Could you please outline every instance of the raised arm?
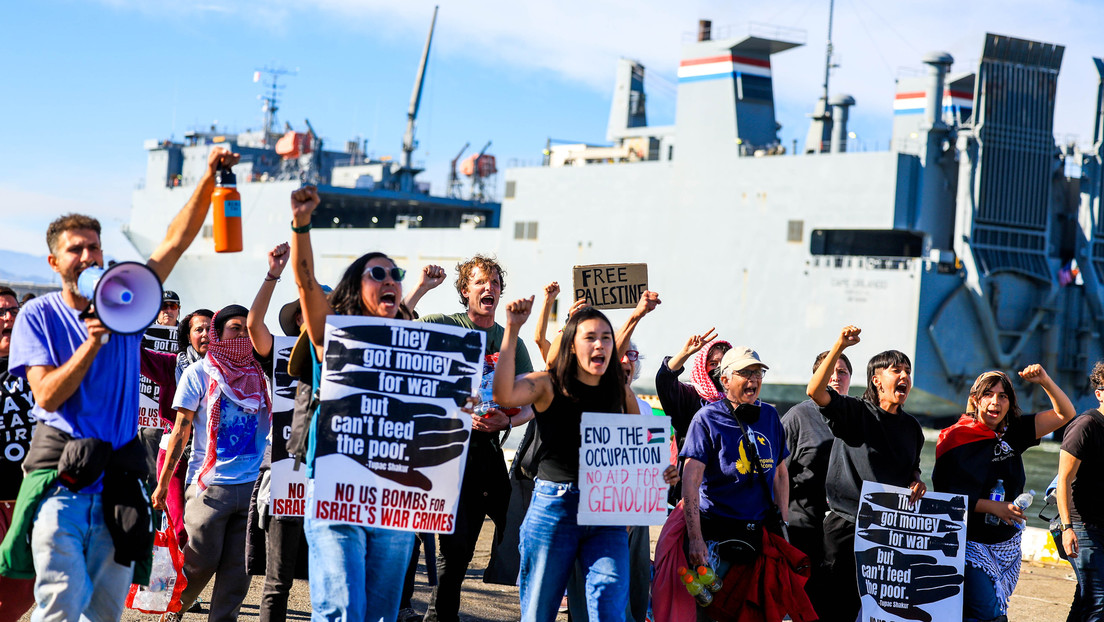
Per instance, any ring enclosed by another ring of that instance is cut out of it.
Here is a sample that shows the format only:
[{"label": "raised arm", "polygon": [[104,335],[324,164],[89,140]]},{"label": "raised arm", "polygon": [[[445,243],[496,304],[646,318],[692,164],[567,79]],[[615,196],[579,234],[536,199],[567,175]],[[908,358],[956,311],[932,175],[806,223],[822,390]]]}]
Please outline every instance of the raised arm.
[{"label": "raised arm", "polygon": [[276,284],[279,280],[290,256],[290,245],[286,242],[278,245],[267,254],[268,266],[268,271],[258,291],[247,315],[247,329],[254,348],[259,355],[266,357],[271,353],[274,341],[272,334],[264,322]]},{"label": "raised arm", "polygon": [[215,185],[214,174],[219,165],[230,167],[238,163],[240,155],[221,148],[215,148],[209,153],[207,167],[189,200],[171,222],[163,242],[151,253],[147,264],[164,283],[180,257],[190,245],[201,229],[211,203],[211,198]]},{"label": "raised arm", "polygon": [[703,348],[708,343],[717,338],[714,326],[701,335],[692,335],[678,353],[669,360],[667,365],[669,370],[674,371],[683,367],[692,356]]},{"label": "raised arm", "polygon": [[506,307],[507,315],[507,324],[503,340],[501,344],[493,382],[493,400],[503,408],[513,408],[532,404],[542,411],[548,407],[552,400],[552,387],[549,372],[536,372],[516,377],[516,345],[520,329],[528,317],[535,297],[510,302]]},{"label": "raised arm", "polygon": [[541,354],[541,360],[547,360],[551,343],[546,337],[548,323],[554,301],[560,292],[560,288],[558,282],[554,281],[544,287],[544,294],[534,334],[534,340]]},{"label": "raised arm", "polygon": [[628,351],[632,335],[640,321],[646,315],[655,309],[661,302],[657,293],[652,291],[643,291],[636,306],[628,319],[618,332],[616,336],[617,352],[617,362]]},{"label": "raised arm", "polygon": [[842,329],[838,338],[821,364],[814,373],[807,386],[807,395],[819,406],[823,407],[828,405],[830,401],[830,394],[827,387],[840,356],[843,350],[860,342],[860,328],[850,325]]},{"label": "raised arm", "polygon": [[420,273],[419,283],[411,292],[404,297],[403,302],[407,308],[413,311],[418,303],[424,295],[441,284],[446,278],[446,271],[441,266],[435,265],[426,265]]},{"label": "raised arm", "polygon": [[321,201],[315,186],[305,186],[292,192],[291,199],[293,236],[290,243],[292,263],[304,320],[311,342],[318,348],[322,347],[324,338],[325,318],[333,311],[326,296],[315,277],[310,232],[311,216]]},{"label": "raised arm", "polygon": [[1020,377],[1027,382],[1039,385],[1047,395],[1050,400],[1052,409],[1037,414],[1035,418],[1036,438],[1042,438],[1072,420],[1077,414],[1073,404],[1065,393],[1053,380],[1042,366],[1038,364],[1032,364],[1019,372]]}]

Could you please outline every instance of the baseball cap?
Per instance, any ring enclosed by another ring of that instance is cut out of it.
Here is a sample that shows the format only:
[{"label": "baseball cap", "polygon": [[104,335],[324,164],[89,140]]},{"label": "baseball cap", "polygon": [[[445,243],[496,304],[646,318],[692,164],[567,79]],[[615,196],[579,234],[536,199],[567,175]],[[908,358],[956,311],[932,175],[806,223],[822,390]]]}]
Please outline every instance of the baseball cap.
[{"label": "baseball cap", "polygon": [[737,346],[726,352],[720,364],[721,373],[724,374],[730,370],[735,371],[739,371],[757,365],[762,366],[763,369],[770,369],[760,358],[757,352],[746,346]]},{"label": "baseball cap", "polygon": [[171,302],[176,303],[179,307],[180,303],[180,299],[177,293],[171,290],[164,290],[163,293],[162,302]]}]

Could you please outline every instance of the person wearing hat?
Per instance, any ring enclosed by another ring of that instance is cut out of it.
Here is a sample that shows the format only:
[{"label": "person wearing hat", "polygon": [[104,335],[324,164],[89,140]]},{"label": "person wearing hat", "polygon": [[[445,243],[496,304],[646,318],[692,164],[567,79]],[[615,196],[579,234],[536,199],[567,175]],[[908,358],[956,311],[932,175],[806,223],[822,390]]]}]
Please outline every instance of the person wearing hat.
[{"label": "person wearing hat", "polygon": [[176,292],[169,290],[164,290],[162,300],[161,307],[156,320],[156,324],[169,327],[177,326],[180,309],[180,298]]},{"label": "person wearing hat", "polygon": [[[184,551],[184,572],[189,583],[181,595],[183,610],[187,610],[217,572],[209,616],[211,620],[235,620],[251,583],[245,571],[245,551],[247,516],[253,489],[264,455],[271,422],[271,401],[263,365],[254,349],[246,328],[247,308],[232,304],[216,313],[211,324],[207,354],[200,362],[189,367],[181,378],[173,404],[178,413],[152,501],[155,509],[165,510],[169,482],[194,426],[196,430],[188,473],[184,520],[189,539]],[[172,614],[165,614],[165,619],[174,619]]]},{"label": "person wearing hat", "polygon": [[821,612],[821,620],[855,621],[861,606],[857,581],[854,550],[855,524],[863,481],[872,481],[911,489],[911,502],[919,500],[927,490],[921,479],[920,454],[924,441],[921,425],[903,409],[912,386],[910,357],[897,350],[886,350],[871,358],[867,366],[866,390],[861,399],[843,395],[830,388],[829,383],[844,349],[859,343],[861,329],[847,325],[841,331],[824,362],[817,368],[807,386],[807,394],[818,405],[829,428],[837,440],[833,442],[825,488],[829,511],[823,522],[824,538],[824,591],[833,595],[833,606],[830,611]]},{"label": "person wearing hat", "polygon": [[788,506],[789,480],[785,459],[788,455],[783,428],[775,407],[758,399],[767,368],[755,350],[739,345],[726,352],[719,366],[723,398],[701,408],[690,424],[680,457],[683,461],[683,506],[687,531],[688,559],[692,566],[711,565],[712,557],[720,558],[716,573],[722,577],[729,566],[753,564],[762,549],[763,528],[777,529],[779,525],[770,524],[776,505],[785,521]]}]

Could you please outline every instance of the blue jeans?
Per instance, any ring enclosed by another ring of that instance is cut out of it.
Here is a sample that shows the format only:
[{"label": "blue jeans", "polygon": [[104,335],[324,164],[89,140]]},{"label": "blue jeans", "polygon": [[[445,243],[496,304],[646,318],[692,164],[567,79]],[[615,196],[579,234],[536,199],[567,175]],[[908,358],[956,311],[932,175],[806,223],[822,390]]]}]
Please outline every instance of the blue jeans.
[{"label": "blue jeans", "polygon": [[1004,614],[1003,608],[997,597],[993,580],[983,571],[967,563],[964,572],[964,586],[963,615],[965,621],[981,621],[992,620]]},{"label": "blue jeans", "polygon": [[58,620],[119,621],[133,575],[132,565],[125,566],[114,562],[115,547],[104,520],[101,494],[75,493],[59,486],[48,493],[37,509],[31,540],[32,553],[36,575],[34,593],[37,606],[31,617],[32,622],[42,622]]},{"label": "blue jeans", "polygon": [[519,551],[521,556],[520,585],[521,618],[523,622],[553,622],[557,616],[559,605],[577,558],[586,571],[585,592],[589,619],[605,622],[623,622],[628,601],[629,575],[628,535],[624,526],[581,526],[576,523],[580,493],[574,483],[554,483],[537,479],[532,499],[521,528]]},{"label": "blue jeans", "polygon": [[1104,620],[1104,528],[1074,522],[1074,531],[1078,541],[1079,551],[1076,557],[1070,557],[1078,582],[1082,619],[1086,621],[1095,621]]},{"label": "blue jeans", "polygon": [[[344,524],[307,517],[304,525],[308,548],[310,594],[312,609],[311,619],[315,622],[348,621],[390,622],[397,619],[405,572],[414,545],[415,533]],[[307,480],[308,508],[313,494],[313,480]]]}]

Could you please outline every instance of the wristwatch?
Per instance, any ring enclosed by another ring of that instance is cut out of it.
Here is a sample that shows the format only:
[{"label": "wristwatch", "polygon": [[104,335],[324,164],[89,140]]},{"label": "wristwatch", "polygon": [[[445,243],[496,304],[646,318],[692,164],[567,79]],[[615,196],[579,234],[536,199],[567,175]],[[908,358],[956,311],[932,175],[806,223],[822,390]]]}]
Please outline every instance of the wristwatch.
[{"label": "wristwatch", "polygon": [[1061,531],[1069,530],[1073,529],[1073,525],[1068,523],[1064,523],[1062,524],[1061,525]]}]

